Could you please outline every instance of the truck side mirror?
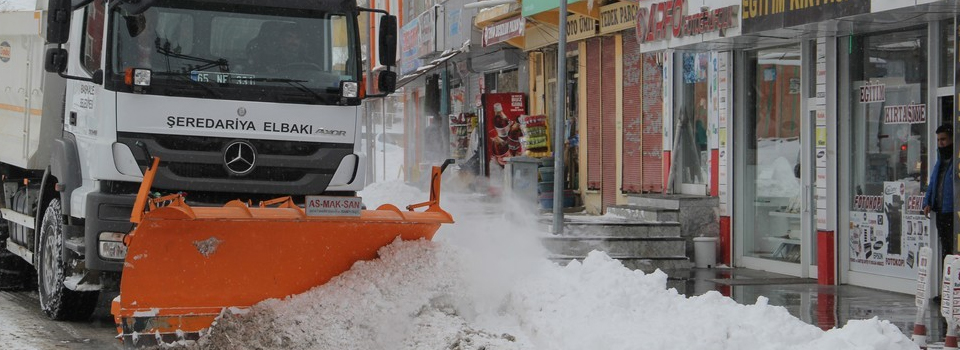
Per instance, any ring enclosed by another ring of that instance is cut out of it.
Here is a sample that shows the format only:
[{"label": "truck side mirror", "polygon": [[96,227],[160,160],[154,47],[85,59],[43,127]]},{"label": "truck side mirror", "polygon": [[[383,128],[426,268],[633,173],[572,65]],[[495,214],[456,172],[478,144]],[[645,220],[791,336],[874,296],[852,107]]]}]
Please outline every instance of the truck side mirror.
[{"label": "truck side mirror", "polygon": [[44,67],[47,72],[54,73],[61,73],[65,72],[68,56],[66,49],[60,48],[51,48],[46,51],[44,62]]},{"label": "truck side mirror", "polygon": [[[396,66],[397,36],[397,17],[392,15],[383,15],[380,20],[380,24],[378,36],[379,48],[379,59],[381,64],[387,66]],[[395,74],[394,76],[394,83],[395,81]]]},{"label": "truck side mirror", "polygon": [[66,43],[69,37],[70,26],[72,10],[71,0],[49,0],[48,6],[47,25],[47,33],[46,38],[49,43],[60,44]]},{"label": "truck side mirror", "polygon": [[392,93],[396,91],[397,77],[396,72],[390,71],[380,71],[378,78],[378,84],[379,90],[383,93],[388,94]]}]

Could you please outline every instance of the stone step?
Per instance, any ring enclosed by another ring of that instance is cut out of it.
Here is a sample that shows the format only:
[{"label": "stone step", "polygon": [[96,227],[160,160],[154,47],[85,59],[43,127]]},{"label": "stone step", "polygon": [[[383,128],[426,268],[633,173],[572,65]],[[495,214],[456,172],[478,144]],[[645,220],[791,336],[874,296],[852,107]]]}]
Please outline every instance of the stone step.
[{"label": "stone step", "polygon": [[619,216],[629,219],[637,220],[645,222],[679,222],[680,218],[680,213],[679,209],[670,209],[659,207],[655,207],[635,205],[616,205],[607,207],[607,212]]},{"label": "stone step", "polygon": [[559,236],[541,238],[542,243],[548,251],[561,256],[585,256],[593,250],[603,251],[612,257],[619,256],[650,258],[661,258],[686,257],[686,243],[683,238],[675,237],[657,237],[641,238],[606,236],[591,236],[581,237]]},{"label": "stone step", "polygon": [[670,197],[646,196],[628,196],[627,199],[630,205],[645,207],[652,207],[673,210],[680,210],[680,200],[676,198]]},{"label": "stone step", "polygon": [[[684,256],[664,257],[652,258],[624,256],[620,257],[610,256],[619,261],[627,268],[635,270],[640,270],[646,273],[651,273],[659,269],[663,271],[681,269],[688,269],[693,267],[694,263]],[[574,260],[582,261],[586,256],[553,255],[549,259],[563,266]]]},{"label": "stone step", "polygon": [[[573,236],[577,237],[596,236],[629,237],[637,238],[654,237],[680,237],[682,233],[682,228],[680,222],[640,222],[636,220],[632,220],[622,219],[614,221],[610,219],[597,219],[593,220],[581,219],[574,219],[570,220],[565,220],[563,236]],[[541,224],[545,232],[552,232],[552,226],[550,221],[541,220]]]}]

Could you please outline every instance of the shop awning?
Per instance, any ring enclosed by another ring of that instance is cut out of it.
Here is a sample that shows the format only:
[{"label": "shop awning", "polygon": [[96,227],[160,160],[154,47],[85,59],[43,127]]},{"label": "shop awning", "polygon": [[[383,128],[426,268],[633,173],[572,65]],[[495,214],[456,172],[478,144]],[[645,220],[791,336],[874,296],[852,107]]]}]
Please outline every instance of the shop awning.
[{"label": "shop awning", "polygon": [[475,17],[474,24],[476,27],[481,29],[496,22],[520,15],[521,11],[520,4],[516,3],[512,3],[508,4],[504,4],[480,10]]},{"label": "shop awning", "polygon": [[398,81],[396,86],[398,89],[410,82],[442,65],[447,61],[455,57],[466,50],[464,48],[469,46],[469,40],[461,48],[457,49],[450,49],[445,51],[437,58],[427,64],[420,67],[412,73],[402,76]]},{"label": "shop awning", "polygon": [[[554,26],[559,26],[559,1],[553,0],[523,0],[521,15],[534,20],[537,22]],[[567,0],[568,7],[566,8],[569,12],[600,20],[600,9],[603,5],[601,0]]]}]

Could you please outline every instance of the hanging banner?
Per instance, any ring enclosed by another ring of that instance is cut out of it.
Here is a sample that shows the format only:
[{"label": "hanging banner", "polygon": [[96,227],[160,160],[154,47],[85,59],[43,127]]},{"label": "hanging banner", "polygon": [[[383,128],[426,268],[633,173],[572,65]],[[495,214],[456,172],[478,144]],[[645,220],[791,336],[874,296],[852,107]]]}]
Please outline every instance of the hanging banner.
[{"label": "hanging banner", "polygon": [[754,33],[768,30],[792,27],[846,17],[859,14],[869,13],[871,8],[871,0],[806,1],[766,0],[742,0],[742,34]]},{"label": "hanging banner", "polygon": [[482,45],[485,47],[510,40],[511,39],[523,36],[526,22],[525,17],[514,17],[516,18],[509,19],[484,27],[483,32],[483,40]]},{"label": "hanging banner", "polygon": [[419,67],[421,62],[418,58],[419,43],[419,25],[418,21],[415,17],[401,28],[400,43],[401,56],[400,59],[400,73],[404,75],[411,73]]}]

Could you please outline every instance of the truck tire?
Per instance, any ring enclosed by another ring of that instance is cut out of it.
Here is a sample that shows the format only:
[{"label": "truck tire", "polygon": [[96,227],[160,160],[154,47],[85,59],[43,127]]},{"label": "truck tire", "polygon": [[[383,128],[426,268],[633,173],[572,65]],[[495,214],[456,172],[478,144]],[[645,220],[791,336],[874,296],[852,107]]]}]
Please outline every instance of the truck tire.
[{"label": "truck tire", "polygon": [[63,238],[62,225],[63,219],[60,201],[56,198],[51,200],[44,213],[40,229],[39,256],[37,264],[39,292],[41,308],[51,319],[76,321],[89,319],[97,305],[99,292],[81,292],[68,289],[64,284],[68,267],[71,262],[68,258],[63,256]]}]

